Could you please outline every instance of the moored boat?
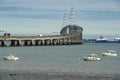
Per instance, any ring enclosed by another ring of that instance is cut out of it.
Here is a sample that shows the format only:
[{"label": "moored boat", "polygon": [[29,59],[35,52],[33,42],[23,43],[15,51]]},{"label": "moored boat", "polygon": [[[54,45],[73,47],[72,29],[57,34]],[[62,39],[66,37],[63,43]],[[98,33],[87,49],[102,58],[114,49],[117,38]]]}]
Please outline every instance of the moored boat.
[{"label": "moored boat", "polygon": [[117,51],[113,50],[108,50],[108,51],[101,54],[104,56],[117,56],[117,52],[116,54]]},{"label": "moored boat", "polygon": [[83,61],[100,61],[102,59],[98,57],[97,56],[96,58],[97,54],[91,54],[87,57],[82,58],[85,60]]},{"label": "moored boat", "polygon": [[12,55],[8,55],[10,56],[4,56],[3,59],[5,60],[14,61],[19,59],[19,58]]}]

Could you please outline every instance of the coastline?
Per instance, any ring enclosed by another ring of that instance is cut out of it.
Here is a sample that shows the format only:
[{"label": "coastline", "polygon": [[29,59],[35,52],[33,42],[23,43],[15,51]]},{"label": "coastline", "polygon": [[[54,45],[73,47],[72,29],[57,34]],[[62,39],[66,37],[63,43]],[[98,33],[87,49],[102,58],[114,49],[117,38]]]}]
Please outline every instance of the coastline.
[{"label": "coastline", "polygon": [[120,73],[106,73],[102,72],[104,73],[100,72],[101,73],[97,72],[99,73],[85,72],[70,72],[72,71],[67,72],[56,70],[47,71],[33,70],[0,70],[0,80],[120,80]]}]

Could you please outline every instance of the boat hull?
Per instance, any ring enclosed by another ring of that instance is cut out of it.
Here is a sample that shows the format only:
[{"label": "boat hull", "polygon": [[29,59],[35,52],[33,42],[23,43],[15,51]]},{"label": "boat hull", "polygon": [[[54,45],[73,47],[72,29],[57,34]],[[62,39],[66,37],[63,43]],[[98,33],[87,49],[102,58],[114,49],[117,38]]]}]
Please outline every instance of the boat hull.
[{"label": "boat hull", "polygon": [[84,59],[83,57],[84,61],[100,61],[101,59],[102,58],[92,57],[84,57]]},{"label": "boat hull", "polygon": [[102,53],[103,56],[117,56],[117,54],[113,53]]},{"label": "boat hull", "polygon": [[12,58],[8,56],[4,56],[3,58],[4,60],[15,61],[19,59],[18,57],[14,57]]},{"label": "boat hull", "polygon": [[99,43],[120,43],[120,40],[97,40],[94,42]]}]

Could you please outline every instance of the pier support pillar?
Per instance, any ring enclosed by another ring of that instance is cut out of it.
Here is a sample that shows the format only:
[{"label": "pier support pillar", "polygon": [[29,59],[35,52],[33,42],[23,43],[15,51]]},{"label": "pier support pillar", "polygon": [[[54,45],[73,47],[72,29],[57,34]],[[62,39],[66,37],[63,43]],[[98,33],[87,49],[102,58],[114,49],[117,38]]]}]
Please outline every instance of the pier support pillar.
[{"label": "pier support pillar", "polygon": [[53,44],[51,45],[58,45],[59,44],[58,39],[53,39],[51,43]]},{"label": "pier support pillar", "polygon": [[0,46],[5,47],[3,46],[7,46],[6,45],[4,40],[0,40]]},{"label": "pier support pillar", "polygon": [[59,39],[59,43],[60,45],[64,45],[64,39],[62,38],[63,39]]},{"label": "pier support pillar", "polygon": [[24,40],[24,46],[33,46],[34,45],[33,40]]},{"label": "pier support pillar", "polygon": [[35,46],[39,46],[42,45],[42,40],[35,40]]},{"label": "pier support pillar", "polygon": [[11,40],[11,45],[9,46],[20,46],[21,45],[19,40]]},{"label": "pier support pillar", "polygon": [[51,45],[51,40],[47,40],[49,39],[45,40],[44,41],[44,45]]}]

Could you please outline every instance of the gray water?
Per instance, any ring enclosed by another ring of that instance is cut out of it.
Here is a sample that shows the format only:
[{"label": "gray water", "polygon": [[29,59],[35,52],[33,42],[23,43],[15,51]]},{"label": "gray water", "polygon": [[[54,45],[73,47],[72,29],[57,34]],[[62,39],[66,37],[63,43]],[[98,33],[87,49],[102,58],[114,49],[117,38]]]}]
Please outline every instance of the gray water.
[{"label": "gray water", "polygon": [[[62,46],[41,46],[23,47],[0,47],[0,69],[3,70],[32,70],[49,71],[64,71],[69,72],[67,71],[80,72],[110,72],[114,73],[115,72],[120,73],[120,44],[116,43],[106,43],[108,44],[100,43],[85,43],[82,45],[72,45]],[[103,61],[95,62],[83,61],[83,57],[87,56],[93,53],[94,53],[98,54],[98,58],[99,56],[102,60]],[[114,57],[102,56],[101,53],[106,51],[109,49],[113,49],[117,51],[118,56],[116,57]],[[3,56],[10,55],[8,54],[12,54],[19,57],[20,59],[17,61],[5,61],[3,60]]]}]

